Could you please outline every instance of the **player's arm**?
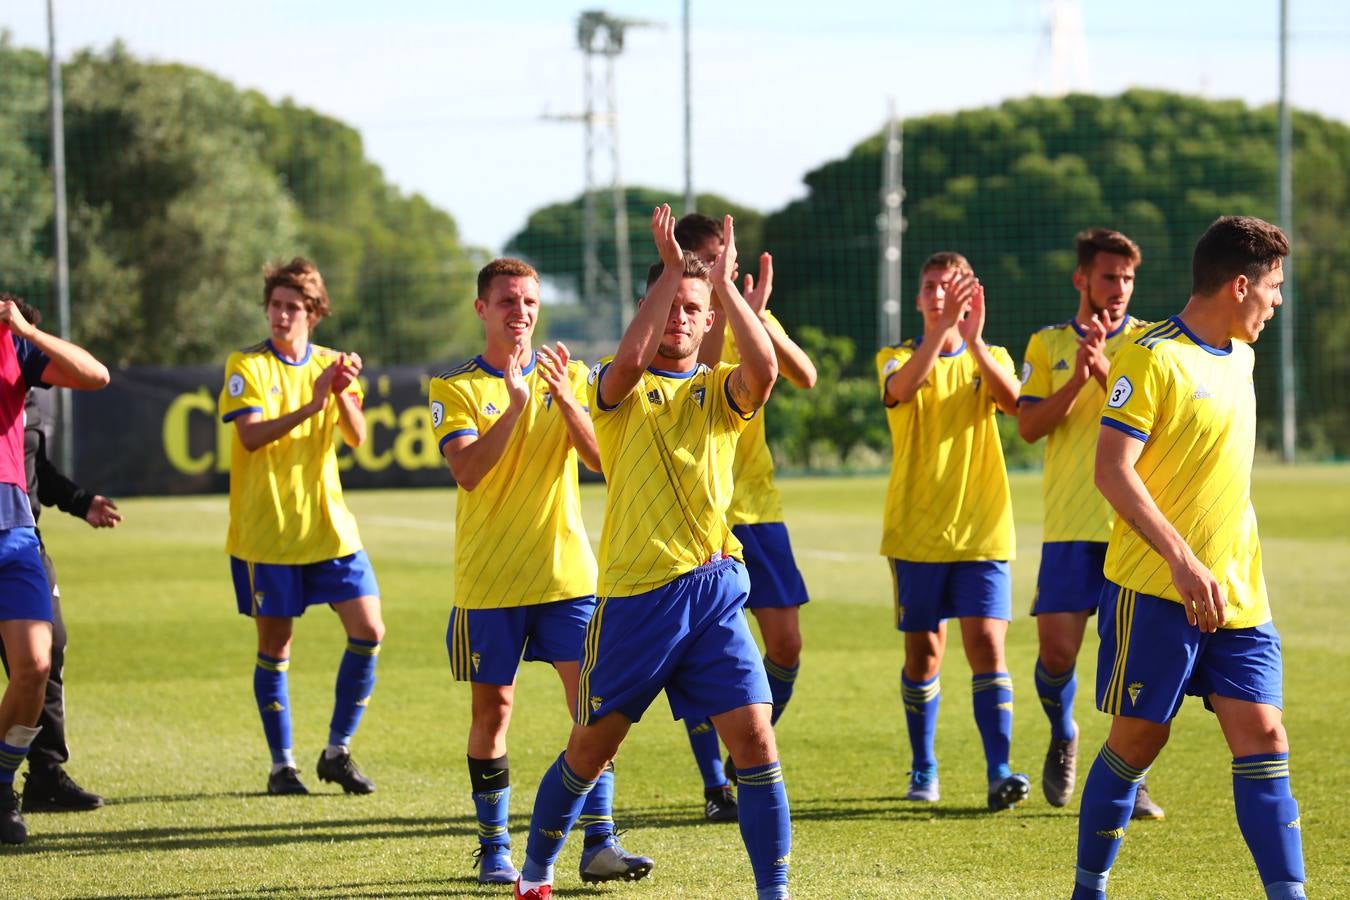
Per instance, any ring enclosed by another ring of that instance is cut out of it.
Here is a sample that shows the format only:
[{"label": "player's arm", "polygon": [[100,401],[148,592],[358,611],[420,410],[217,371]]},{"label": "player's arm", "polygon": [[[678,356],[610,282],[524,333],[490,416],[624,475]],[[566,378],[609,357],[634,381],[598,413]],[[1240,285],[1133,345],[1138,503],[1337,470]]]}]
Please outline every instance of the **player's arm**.
[{"label": "player's arm", "polygon": [[744,298],[748,306],[765,324],[774,352],[780,375],[798,388],[809,389],[815,385],[817,372],[808,354],[788,336],[785,330],[770,323],[767,310],[769,299],[773,291],[774,282],[773,261],[770,253],[764,251],[760,256],[758,281],[748,272],[744,277]]},{"label": "player's arm", "polygon": [[509,397],[508,407],[487,430],[480,434],[463,434],[446,441],[442,446],[442,453],[458,485],[468,491],[473,491],[502,458],[516,423],[525,409],[529,399],[529,389],[523,374],[523,364],[527,365],[530,352],[529,347],[519,347],[508,360],[503,376]]},{"label": "player's arm", "polygon": [[255,409],[246,411],[230,419],[234,424],[242,445],[247,451],[252,452],[282,438],[298,425],[324,409],[331,396],[335,367],[330,367],[322,372],[314,382],[311,399],[300,407],[273,419],[263,419],[261,413]]},{"label": "player's arm", "polygon": [[359,355],[354,353],[344,354],[334,366],[335,370],[332,383],[332,392],[336,396],[339,413],[338,427],[346,444],[351,447],[358,447],[366,441],[367,431],[363,408],[360,396],[346,390],[359,374],[362,368],[362,361]]},{"label": "player's arm", "polygon": [[982,337],[986,311],[984,289],[976,279],[966,315],[957,323],[958,331],[966,342],[967,350],[974,357],[986,384],[998,408],[1006,414],[1016,416],[1020,385],[1013,372],[1001,363],[992,353]]},{"label": "player's arm", "polygon": [[[1029,443],[1034,443],[1051,432],[1069,415],[1075,404],[1082,387],[1086,384],[1090,374],[1080,347],[1070,379],[1057,390],[1042,398],[1020,396],[1018,407],[1018,430],[1021,437]],[[1026,359],[1028,364],[1042,367],[1046,364],[1039,358],[1032,364],[1033,349],[1029,343]]]},{"label": "player's arm", "polygon": [[592,421],[588,411],[577,398],[571,382],[569,368],[570,354],[565,345],[559,341],[554,348],[543,347],[539,348],[538,363],[540,375],[549,385],[554,404],[561,412],[570,442],[577,452],[578,457],[585,466],[595,472],[601,471],[600,455]]},{"label": "player's arm", "polygon": [[53,506],[69,514],[86,521],[93,527],[115,527],[122,519],[115,503],[108,498],[93,493],[81,487],[54,466],[46,455],[45,440],[40,434],[34,460],[39,502],[44,506]]},{"label": "player's arm", "polygon": [[1173,583],[1181,595],[1188,621],[1206,632],[1213,632],[1225,622],[1225,604],[1221,589],[1213,574],[1195,555],[1182,536],[1158,508],[1135,468],[1145,443],[1137,437],[1112,426],[1112,420],[1105,420],[1099,435],[1094,472],[1096,486],[1126,524],[1150,547],[1162,557],[1169,567]]},{"label": "player's arm", "polygon": [[28,342],[45,355],[48,360],[40,376],[42,382],[48,385],[86,390],[95,390],[106,386],[110,379],[108,369],[87,351],[75,344],[45,332],[28,322],[13,300],[0,300],[0,324],[7,325],[13,334]]},{"label": "player's arm", "polygon": [[713,286],[737,345],[741,361],[728,377],[728,391],[738,410],[744,415],[758,409],[767,401],[778,374],[778,366],[773,346],[764,324],[737,289],[734,278],[736,255],[733,218],[727,214],[724,218],[724,249],[714,264],[711,274]]},{"label": "player's arm", "polygon": [[683,279],[684,253],[674,236],[675,218],[667,204],[653,210],[651,229],[663,266],[663,273],[650,288],[621,339],[614,356],[604,369],[598,385],[597,396],[603,409],[614,409],[629,395],[658,351],[667,320]]}]

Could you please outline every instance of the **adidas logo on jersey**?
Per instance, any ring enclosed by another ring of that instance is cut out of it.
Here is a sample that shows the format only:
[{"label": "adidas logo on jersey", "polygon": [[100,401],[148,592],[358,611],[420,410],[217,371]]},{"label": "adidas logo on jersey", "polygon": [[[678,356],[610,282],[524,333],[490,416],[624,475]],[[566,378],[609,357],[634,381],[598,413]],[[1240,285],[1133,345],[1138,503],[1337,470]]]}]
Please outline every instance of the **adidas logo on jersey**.
[{"label": "adidas logo on jersey", "polygon": [[1193,394],[1193,399],[1207,399],[1212,398],[1212,394],[1206,386],[1202,383],[1198,383]]},{"label": "adidas logo on jersey", "polygon": [[272,385],[269,392],[274,396],[280,396],[282,393],[281,388],[277,385]]},{"label": "adidas logo on jersey", "polygon": [[660,390],[654,389],[647,392],[647,398],[650,403],[655,404],[661,404],[664,402]]},{"label": "adidas logo on jersey", "polygon": [[491,401],[484,407],[483,411],[485,415],[499,415],[500,411]]},{"label": "adidas logo on jersey", "polygon": [[1056,362],[1052,368],[1057,371],[1064,370],[1068,370],[1070,367],[1065,359],[1061,359]]}]

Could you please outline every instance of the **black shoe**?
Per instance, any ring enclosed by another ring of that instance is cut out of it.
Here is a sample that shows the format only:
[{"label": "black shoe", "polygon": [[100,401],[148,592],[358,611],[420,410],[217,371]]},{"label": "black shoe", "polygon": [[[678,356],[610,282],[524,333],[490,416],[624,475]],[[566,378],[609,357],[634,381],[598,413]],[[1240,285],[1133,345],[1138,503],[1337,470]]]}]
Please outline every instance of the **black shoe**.
[{"label": "black shoe", "polygon": [[20,800],[18,795],[6,785],[0,788],[0,842],[11,844],[21,844],[25,842],[27,837],[26,825],[20,811]]},{"label": "black shoe", "polygon": [[730,786],[705,789],[705,817],[708,821],[719,822],[738,822],[738,804],[734,793]]},{"label": "black shoe", "polygon": [[28,811],[84,811],[96,809],[104,805],[102,797],[81,787],[59,766],[50,770],[35,770],[30,767],[29,771],[25,776],[23,795],[23,808]]},{"label": "black shoe", "polygon": [[737,781],[736,769],[731,755],[729,753],[725,759],[724,768],[724,776],[731,785],[736,785]]},{"label": "black shoe", "polygon": [[269,774],[267,786],[268,793],[274,795],[309,795],[308,789],[299,778],[297,770],[292,766],[287,766]]},{"label": "black shoe", "polygon": [[315,769],[320,780],[340,784],[346,793],[369,794],[375,791],[375,784],[360,771],[348,752],[345,751],[334,757],[330,758],[322,751]]}]

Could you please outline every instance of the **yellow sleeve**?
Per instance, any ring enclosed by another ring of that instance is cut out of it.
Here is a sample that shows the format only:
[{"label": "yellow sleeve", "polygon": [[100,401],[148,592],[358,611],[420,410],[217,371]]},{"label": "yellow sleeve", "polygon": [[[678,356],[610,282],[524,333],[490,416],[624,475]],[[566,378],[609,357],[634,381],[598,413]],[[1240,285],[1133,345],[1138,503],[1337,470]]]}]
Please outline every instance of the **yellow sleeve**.
[{"label": "yellow sleeve", "polygon": [[1032,334],[1028,342],[1021,372],[1022,385],[1019,401],[1033,401],[1045,399],[1053,392],[1049,354],[1040,332]]},{"label": "yellow sleeve", "polygon": [[249,412],[263,412],[265,408],[264,397],[253,366],[249,365],[246,354],[235,352],[229,357],[225,368],[224,381],[218,401],[218,408],[222,421],[228,422],[239,416]]},{"label": "yellow sleeve", "polygon": [[466,435],[478,435],[478,425],[473,405],[465,391],[444,378],[432,378],[428,389],[432,424],[438,448],[442,448],[446,442],[456,437]]},{"label": "yellow sleeve", "polygon": [[907,347],[885,347],[876,354],[876,366],[881,397],[884,402],[886,398],[887,383],[890,376],[902,366],[912,353]]},{"label": "yellow sleeve", "polygon": [[1108,389],[1101,422],[1103,426],[1112,427],[1145,442],[1151,433],[1158,418],[1167,389],[1167,374],[1165,361],[1155,352],[1138,344],[1132,343],[1120,349],[1114,358],[1108,378]]},{"label": "yellow sleeve", "polygon": [[599,386],[601,378],[613,357],[603,359],[590,369],[586,377],[586,389],[584,395],[593,420],[597,418],[602,414],[612,412],[622,406],[623,400],[613,407],[607,407],[601,402],[599,394]]}]

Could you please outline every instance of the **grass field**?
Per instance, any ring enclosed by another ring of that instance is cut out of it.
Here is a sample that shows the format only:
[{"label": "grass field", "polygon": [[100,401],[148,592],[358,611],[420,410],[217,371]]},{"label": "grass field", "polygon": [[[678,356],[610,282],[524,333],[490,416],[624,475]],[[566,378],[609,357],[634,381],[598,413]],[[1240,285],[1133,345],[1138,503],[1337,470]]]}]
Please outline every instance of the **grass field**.
[{"label": "grass field", "polygon": [[[381,582],[388,630],[375,694],[353,752],[380,788],[372,797],[345,797],[328,785],[309,798],[270,798],[263,793],[268,762],[251,690],[253,627],[235,614],[222,545],[227,503],[223,497],[126,500],[122,528],[101,533],[53,510],[42,521],[58,569],[71,641],[66,665],[73,775],[109,798],[106,809],[84,814],[30,814],[30,843],[0,850],[0,894],[12,897],[506,897],[474,883],[470,853],[476,845],[464,761],[469,691],[450,680],[443,636],[450,602],[453,492],[429,491],[349,494]],[[794,542],[814,599],[802,612],[806,647],[797,693],[777,732],[794,815],[793,897],[1065,897],[1072,881],[1077,807],[1051,809],[1036,786],[1024,808],[995,816],[984,812],[983,761],[970,709],[968,669],[957,647],[946,662],[939,745],[944,800],[934,808],[901,802],[908,763],[898,698],[900,640],[890,625],[889,577],[877,554],[883,479],[787,479],[783,487]],[[1350,468],[1258,469],[1256,486],[1266,570],[1286,653],[1286,714],[1312,897],[1350,896],[1350,752],[1345,721],[1350,712],[1350,657],[1344,589],[1350,578]],[[659,699],[619,755],[617,816],[628,847],[657,859],[652,878],[636,885],[582,887],[576,875],[579,841],[569,841],[557,868],[562,897],[753,897],[752,880],[735,825],[704,824],[700,783],[681,727]],[[1114,898],[1261,896],[1259,882],[1233,819],[1228,754],[1213,718],[1191,700],[1178,718],[1171,743],[1148,777],[1154,795],[1168,810],[1166,821],[1133,826],[1111,880]],[[1013,749],[1015,767],[1038,777],[1048,733],[1033,690],[1034,626],[1027,616],[1040,540],[1039,477],[1019,474],[1013,480],[1019,544],[1009,656],[1019,701]],[[536,781],[564,744],[568,724],[556,675],[538,663],[523,668],[511,738],[513,828],[519,865]],[[319,608],[299,621],[290,676],[298,757],[311,790],[319,788],[312,766],[326,736],[333,677],[343,644],[336,617]],[[1103,738],[1107,720],[1090,708],[1094,641],[1077,703],[1086,766]],[[599,535],[602,489],[587,487],[587,516],[593,539]]]}]

